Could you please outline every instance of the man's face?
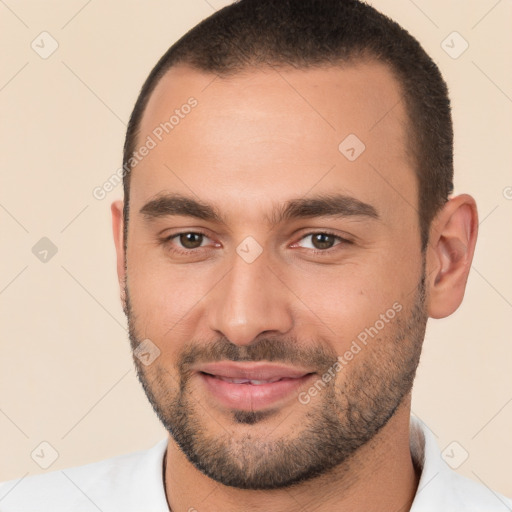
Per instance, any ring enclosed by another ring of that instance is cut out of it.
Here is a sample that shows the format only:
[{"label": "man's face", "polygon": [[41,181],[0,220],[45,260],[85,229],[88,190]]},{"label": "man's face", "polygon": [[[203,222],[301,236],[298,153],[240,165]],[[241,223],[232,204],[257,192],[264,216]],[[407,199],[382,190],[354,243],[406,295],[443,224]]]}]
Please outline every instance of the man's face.
[{"label": "man's face", "polygon": [[[406,113],[397,82],[383,65],[373,63],[339,68],[301,70],[252,70],[224,79],[182,67],[173,69],[161,80],[146,109],[138,139],[139,147],[151,138],[156,144],[136,167],[131,178],[126,273],[126,308],[133,348],[148,338],[161,352],[149,366],[135,358],[142,384],[161,420],[190,461],[211,478],[234,487],[267,489],[285,486],[314,477],[345,461],[380,430],[409,395],[418,361],[426,322],[416,180],[408,153]],[[178,108],[178,120],[167,133],[161,127]],[[194,201],[211,207],[190,209]]]}]

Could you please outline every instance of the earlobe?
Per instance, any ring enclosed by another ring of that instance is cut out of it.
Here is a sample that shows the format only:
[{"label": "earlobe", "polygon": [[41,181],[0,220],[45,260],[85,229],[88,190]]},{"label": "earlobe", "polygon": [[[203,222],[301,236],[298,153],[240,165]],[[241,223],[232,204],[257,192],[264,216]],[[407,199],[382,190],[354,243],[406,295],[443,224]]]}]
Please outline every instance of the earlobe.
[{"label": "earlobe", "polygon": [[478,218],[476,204],[473,198],[465,193],[449,200],[431,224],[427,260],[427,272],[429,276],[428,311],[430,318],[443,318],[453,313],[459,306],[462,301],[474,253],[478,228]]},{"label": "earlobe", "polygon": [[116,253],[116,263],[119,286],[120,286],[120,296],[123,307],[126,311],[125,284],[126,273],[125,266],[124,235],[123,205],[123,201],[119,200],[111,203],[112,223],[113,234]]}]

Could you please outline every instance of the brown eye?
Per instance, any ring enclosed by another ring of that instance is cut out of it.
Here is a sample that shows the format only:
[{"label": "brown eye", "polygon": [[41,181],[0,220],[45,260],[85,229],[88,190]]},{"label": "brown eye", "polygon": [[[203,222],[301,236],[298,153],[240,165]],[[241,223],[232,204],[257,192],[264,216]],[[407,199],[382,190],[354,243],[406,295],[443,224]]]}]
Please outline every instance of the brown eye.
[{"label": "brown eye", "polygon": [[300,241],[295,244],[305,249],[310,249],[315,254],[319,255],[323,253],[328,254],[335,250],[340,249],[346,245],[351,245],[350,241],[335,234],[325,231],[320,231],[316,232],[310,233],[301,238]]},{"label": "brown eye", "polygon": [[312,235],[312,245],[317,249],[328,249],[334,246],[335,240],[339,237],[325,233],[317,233]]},{"label": "brown eye", "polygon": [[200,247],[203,241],[204,235],[197,233],[189,232],[191,233],[183,233],[179,235],[179,241],[182,246],[187,249],[194,249]]}]

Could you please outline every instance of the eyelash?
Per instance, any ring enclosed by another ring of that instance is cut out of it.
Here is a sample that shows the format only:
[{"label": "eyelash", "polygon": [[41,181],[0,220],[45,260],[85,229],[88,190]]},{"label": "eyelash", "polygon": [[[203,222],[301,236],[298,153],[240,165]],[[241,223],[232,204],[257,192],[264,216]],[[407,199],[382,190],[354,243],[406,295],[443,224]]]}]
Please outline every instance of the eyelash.
[{"label": "eyelash", "polygon": [[[171,252],[182,255],[189,255],[193,253],[199,254],[208,247],[200,247],[193,249],[189,249],[177,248],[171,244],[172,240],[179,237],[180,235],[189,234],[201,235],[207,238],[209,238],[207,234],[201,231],[184,231],[166,237],[161,240],[162,243],[170,247]],[[302,236],[298,241],[300,241],[310,236],[314,236],[320,234],[331,236],[338,240],[340,243],[336,244],[332,247],[324,250],[314,249],[307,249],[310,253],[321,256],[330,254],[334,251],[336,246],[341,245],[351,245],[353,242],[327,230],[322,230],[320,231],[310,232]]]}]

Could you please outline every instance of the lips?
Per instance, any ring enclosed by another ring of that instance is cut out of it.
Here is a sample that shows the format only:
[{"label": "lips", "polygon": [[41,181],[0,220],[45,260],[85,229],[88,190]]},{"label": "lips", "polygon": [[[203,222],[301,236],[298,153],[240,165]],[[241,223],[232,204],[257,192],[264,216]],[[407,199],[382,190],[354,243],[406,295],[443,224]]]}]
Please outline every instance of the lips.
[{"label": "lips", "polygon": [[274,381],[286,378],[300,378],[307,374],[312,372],[311,370],[277,364],[272,364],[264,362],[254,363],[235,362],[225,361],[227,362],[210,363],[199,366],[195,370],[218,377],[230,379],[269,381]]},{"label": "lips", "polygon": [[226,361],[222,362],[204,364],[194,368],[201,380],[208,394],[220,404],[231,409],[248,410],[259,410],[278,405],[297,396],[299,390],[315,373],[306,368],[290,367],[286,365],[263,362],[252,363]]},{"label": "lips", "polygon": [[199,366],[196,371],[198,371],[224,379],[269,382],[274,382],[283,379],[297,379],[309,373],[314,373],[310,370],[287,366],[280,364],[270,364],[265,362],[257,363],[237,363],[228,361],[217,363],[210,363]]}]

